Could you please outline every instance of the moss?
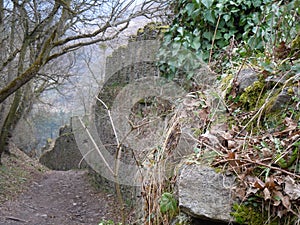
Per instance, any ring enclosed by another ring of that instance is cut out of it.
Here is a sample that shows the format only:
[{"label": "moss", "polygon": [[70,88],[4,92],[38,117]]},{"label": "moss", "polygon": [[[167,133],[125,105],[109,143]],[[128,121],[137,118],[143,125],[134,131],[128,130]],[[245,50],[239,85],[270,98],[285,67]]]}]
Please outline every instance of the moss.
[{"label": "moss", "polygon": [[163,25],[162,23],[158,23],[152,22],[146,25],[142,28],[139,28],[137,32],[137,35],[139,35],[149,32],[158,31],[160,33],[165,33],[169,28],[169,26],[167,25]]},{"label": "moss", "polygon": [[248,204],[244,203],[243,204],[239,204],[235,203],[233,207],[234,212],[231,213],[235,220],[238,224],[257,225],[267,224],[268,225],[276,225],[280,224],[285,225],[294,224],[298,221],[298,217],[292,214],[289,214],[281,218],[277,216],[269,214],[269,210],[265,210],[263,213],[261,210],[262,206],[260,205],[256,205],[255,207],[255,203],[252,204],[248,202]]},{"label": "moss", "polygon": [[233,79],[233,75],[232,74],[228,74],[227,76],[222,79],[221,85],[221,89],[222,91],[226,91],[226,94],[229,94],[231,92],[232,86],[231,84]]},{"label": "moss", "polygon": [[122,49],[127,49],[129,47],[126,45],[120,45],[119,48]]},{"label": "moss", "polygon": [[255,81],[252,86],[247,87],[243,93],[241,95],[239,99],[242,104],[243,107],[248,110],[253,110],[262,106],[265,101],[266,97],[264,93],[263,92],[265,85],[266,84],[262,81]]},{"label": "moss", "polygon": [[139,28],[137,32],[139,34],[140,34],[144,33],[144,29],[143,28]]},{"label": "moss", "polygon": [[233,211],[232,215],[237,223],[241,224],[258,225],[265,224],[266,221],[270,221],[268,224],[269,225],[276,225],[278,224],[278,220],[275,218],[272,219],[274,220],[270,220],[270,218],[268,218],[268,215],[266,215],[254,207],[243,204],[237,204],[237,203],[233,205],[234,213]]},{"label": "moss", "polygon": [[224,171],[224,169],[223,168],[215,167],[213,168],[216,173],[223,173]]},{"label": "moss", "polygon": [[300,57],[299,48],[300,50],[300,32],[298,32],[298,33],[294,40],[292,41],[291,46],[291,54],[295,59],[299,59]]},{"label": "moss", "polygon": [[265,109],[265,113],[270,114],[271,114],[275,113],[275,114],[278,112],[273,111],[273,113],[272,113],[272,109],[274,104],[277,99],[279,94],[280,94],[280,90],[276,90],[274,94],[271,95],[273,95],[268,101],[266,104]]}]

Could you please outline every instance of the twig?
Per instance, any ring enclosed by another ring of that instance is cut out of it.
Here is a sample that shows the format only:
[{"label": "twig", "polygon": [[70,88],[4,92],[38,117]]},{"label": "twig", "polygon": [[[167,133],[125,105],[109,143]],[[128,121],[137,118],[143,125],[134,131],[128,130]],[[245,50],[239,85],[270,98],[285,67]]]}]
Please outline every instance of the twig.
[{"label": "twig", "polygon": [[120,145],[118,137],[114,124],[110,111],[108,107],[101,99],[96,96],[96,99],[101,102],[106,109],[109,117],[110,119],[110,120],[113,130],[117,143],[118,147]]},{"label": "twig", "polygon": [[221,15],[219,15],[216,26],[214,33],[214,35],[212,41],[212,45],[210,51],[209,61],[208,64],[212,63],[211,62],[213,49],[216,36],[217,31],[219,24]]},{"label": "twig", "polygon": [[216,155],[223,156],[225,155],[221,153],[216,149],[212,147],[204,142],[199,141],[199,140],[194,137],[189,133],[187,134],[195,141],[201,144],[203,144],[203,145],[216,153],[218,154]]},{"label": "twig", "polygon": [[93,149],[89,151],[84,155],[83,156],[78,164],[78,168],[80,169],[82,163],[87,155],[88,155],[95,150]]},{"label": "twig", "polygon": [[110,172],[114,175],[115,175],[114,171],[113,171],[103,155],[101,151],[97,145],[94,139],[85,125],[81,119],[79,117],[79,120],[81,124],[87,133],[89,137],[92,142],[92,143],[96,149],[101,158]]},{"label": "twig", "polygon": [[12,220],[14,221],[27,223],[30,222],[16,217],[9,216],[5,218],[8,220]]},{"label": "twig", "polygon": [[128,122],[130,125],[132,129],[133,130],[137,129],[141,127],[149,124],[154,122],[158,120],[158,117],[157,119],[151,120],[138,125],[132,124],[134,123],[130,120],[128,120]]},{"label": "twig", "polygon": [[222,160],[215,163],[214,162],[214,166],[218,164],[220,164],[232,161],[242,161],[247,162],[252,164],[256,164],[260,166],[266,167],[271,169],[279,171],[288,175],[293,176],[300,179],[300,175],[295,174],[283,169],[266,164],[260,162],[254,161],[247,159],[225,159],[227,160]]},{"label": "twig", "polygon": [[113,174],[115,179],[115,186],[118,199],[119,203],[121,206],[122,224],[124,224],[125,225],[126,221],[125,210],[125,206],[121,190],[121,187],[118,178],[118,174],[120,163],[120,161],[122,153],[121,148],[122,148],[115,128],[114,122],[111,115],[110,111],[108,107],[101,99],[96,96],[96,99],[102,103],[102,104],[106,109],[112,126],[115,137],[117,144],[117,148],[116,157]]}]

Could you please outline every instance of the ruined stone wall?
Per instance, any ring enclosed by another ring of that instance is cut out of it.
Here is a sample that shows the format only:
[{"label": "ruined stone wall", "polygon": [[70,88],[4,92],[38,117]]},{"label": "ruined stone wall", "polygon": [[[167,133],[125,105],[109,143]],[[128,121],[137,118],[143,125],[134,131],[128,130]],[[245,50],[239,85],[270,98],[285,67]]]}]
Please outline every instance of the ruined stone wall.
[{"label": "ruined stone wall", "polygon": [[84,168],[88,166],[83,159],[82,161],[82,156],[80,152],[76,143],[72,128],[70,125],[66,125],[60,128],[59,135],[54,144],[49,146],[50,148],[43,153],[40,158],[39,162],[51,169],[56,170],[68,170],[73,169]]}]

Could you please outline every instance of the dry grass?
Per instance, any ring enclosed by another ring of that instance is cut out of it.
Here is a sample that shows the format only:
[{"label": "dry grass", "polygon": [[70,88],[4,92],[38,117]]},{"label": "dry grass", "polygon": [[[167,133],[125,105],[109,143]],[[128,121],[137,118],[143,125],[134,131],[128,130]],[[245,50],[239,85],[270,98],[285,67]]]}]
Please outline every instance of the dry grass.
[{"label": "dry grass", "polygon": [[8,200],[11,200],[15,198],[21,193],[26,190],[27,190],[28,186],[33,179],[37,179],[42,176],[42,175],[47,169],[35,160],[30,158],[26,154],[21,151],[12,143],[10,147],[11,156],[3,155],[2,160],[3,165],[0,168],[0,204]]}]

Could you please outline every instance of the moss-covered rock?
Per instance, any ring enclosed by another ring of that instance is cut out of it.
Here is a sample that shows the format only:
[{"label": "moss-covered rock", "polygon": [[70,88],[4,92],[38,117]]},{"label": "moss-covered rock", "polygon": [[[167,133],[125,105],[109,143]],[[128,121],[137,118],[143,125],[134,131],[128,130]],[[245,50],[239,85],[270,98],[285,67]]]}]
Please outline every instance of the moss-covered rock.
[{"label": "moss-covered rock", "polygon": [[264,92],[265,83],[261,81],[256,81],[250,86],[246,87],[244,91],[241,95],[239,99],[242,104],[243,104],[244,108],[248,110],[252,110],[258,108],[263,104],[265,99],[264,95],[263,91]]}]

